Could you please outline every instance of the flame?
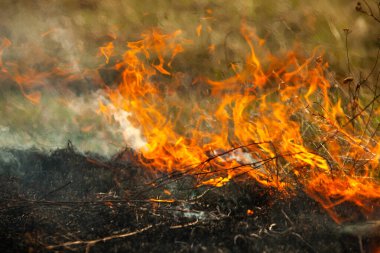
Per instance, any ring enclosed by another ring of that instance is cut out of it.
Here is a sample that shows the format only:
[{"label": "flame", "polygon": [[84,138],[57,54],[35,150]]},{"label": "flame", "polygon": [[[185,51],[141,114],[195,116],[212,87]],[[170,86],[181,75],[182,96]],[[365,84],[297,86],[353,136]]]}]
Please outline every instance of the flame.
[{"label": "flame", "polygon": [[[8,38],[1,38],[0,47],[0,80],[5,80],[9,83],[17,86],[24,97],[33,104],[39,104],[41,100],[44,91],[48,87],[58,87],[63,89],[75,81],[80,80],[92,80],[96,83],[100,84],[99,75],[96,69],[87,69],[81,70],[76,59],[74,58],[65,61],[61,59],[59,55],[53,56],[43,47],[39,44],[30,42],[26,43],[12,43]],[[107,60],[108,61],[112,54],[112,41],[111,44],[106,46],[108,48],[103,50]],[[57,33],[60,29],[51,29],[41,35],[42,39],[46,39],[52,34]]]},{"label": "flame", "polygon": [[107,65],[109,62],[110,58],[112,55],[114,51],[114,46],[113,42],[109,42],[104,46],[99,48],[101,54],[105,57],[106,63]]},{"label": "flame", "polygon": [[196,33],[198,37],[200,37],[202,32],[202,24],[199,24],[196,29]]},{"label": "flame", "polygon": [[[196,176],[199,185],[223,186],[232,179],[241,180],[253,179],[265,186],[274,187],[286,193],[302,187],[310,196],[321,203],[337,222],[343,221],[334,208],[345,202],[350,202],[369,212],[374,202],[380,200],[379,163],[380,147],[376,131],[365,123],[368,116],[364,110],[353,119],[348,116],[343,98],[337,99],[328,76],[328,64],[322,60],[320,50],[316,49],[310,58],[304,59],[293,50],[278,58],[264,48],[265,41],[257,36],[249,26],[242,24],[241,33],[250,49],[243,68],[233,67],[234,74],[223,80],[214,80],[204,77],[196,77],[189,88],[181,84],[181,75],[172,65],[174,57],[185,50],[186,41],[181,36],[181,31],[165,34],[156,29],[143,34],[141,40],[129,43],[122,61],[115,65],[115,69],[121,72],[122,79],[117,88],[107,90],[110,105],[102,105],[104,114],[117,114],[125,111],[124,117],[136,128],[140,130],[139,135],[145,142],[138,145],[138,162],[154,171],[177,172]],[[201,97],[205,88],[210,90],[210,97]],[[188,92],[187,96],[181,96],[180,89],[185,87]],[[196,30],[199,37],[202,29],[200,24]],[[351,124],[355,119],[361,127]],[[373,110],[373,114],[379,115],[379,110]]]},{"label": "flame", "polygon": [[12,44],[10,40],[6,38],[4,38],[3,37],[2,42],[0,46],[0,69],[1,73],[6,73],[7,71],[8,70],[4,67],[3,58],[4,49],[5,49],[11,46]]},{"label": "flame", "polygon": [[41,73],[33,69],[28,69],[27,72],[29,73],[21,74],[19,73],[19,69],[18,65],[12,63],[4,62],[3,57],[4,50],[10,47],[13,43],[8,39],[4,37],[0,46],[0,79],[10,79],[14,81],[19,87],[22,94],[26,98],[34,104],[38,104],[40,100],[41,96],[40,92],[36,91],[29,93],[25,91],[25,86],[32,86],[33,83],[40,83],[41,79],[46,78],[46,73]]}]

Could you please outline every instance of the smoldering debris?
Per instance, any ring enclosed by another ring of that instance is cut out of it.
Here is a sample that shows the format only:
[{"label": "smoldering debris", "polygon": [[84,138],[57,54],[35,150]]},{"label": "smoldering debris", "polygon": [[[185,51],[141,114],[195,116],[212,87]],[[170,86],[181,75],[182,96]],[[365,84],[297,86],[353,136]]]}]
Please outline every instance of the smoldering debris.
[{"label": "smoldering debris", "polygon": [[[0,153],[1,183],[0,235],[2,252],[69,252],[73,251],[102,252],[144,251],[155,252],[172,251],[181,252],[347,252],[370,251],[378,239],[378,235],[360,233],[360,245],[358,235],[346,231],[354,231],[355,225],[337,225],[319,204],[304,194],[287,199],[274,189],[265,188],[254,182],[237,183],[232,181],[220,188],[194,187],[194,180],[189,176],[177,178],[157,187],[157,179],[151,174],[130,161],[106,158],[77,152],[70,144],[67,148],[56,150],[49,153],[33,150],[2,149]],[[161,179],[169,176],[161,174]]]}]

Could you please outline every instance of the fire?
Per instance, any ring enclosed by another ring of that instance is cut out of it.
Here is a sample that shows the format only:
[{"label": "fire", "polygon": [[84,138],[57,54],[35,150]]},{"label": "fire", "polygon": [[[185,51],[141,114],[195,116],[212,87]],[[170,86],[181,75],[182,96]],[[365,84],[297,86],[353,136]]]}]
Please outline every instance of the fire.
[{"label": "fire", "polygon": [[[253,179],[266,186],[274,187],[287,194],[300,187],[313,198],[321,203],[338,223],[342,220],[333,208],[345,202],[354,203],[368,213],[380,199],[379,138],[369,119],[379,114],[379,110],[372,110],[372,115],[367,114],[365,105],[359,105],[353,115],[349,116],[348,101],[344,96],[335,97],[339,91],[329,80],[328,64],[323,61],[319,50],[315,50],[310,58],[305,59],[297,55],[296,51],[288,52],[285,56],[277,57],[265,50],[265,40],[258,38],[249,26],[242,24],[241,33],[250,49],[243,68],[233,67],[234,74],[223,80],[215,80],[205,77],[194,77],[190,87],[185,87],[189,94],[183,98],[180,93],[182,74],[174,68],[175,59],[191,42],[181,38],[181,30],[167,35],[156,29],[143,34],[141,40],[129,43],[122,60],[115,65],[115,69],[121,73],[122,80],[116,89],[107,88],[110,104],[101,103],[101,112],[117,119],[123,111],[122,117],[138,129],[138,162],[154,171],[177,172],[193,175],[198,178],[198,185],[209,185],[221,187],[231,180],[246,180]],[[108,44],[102,51],[108,63],[113,50],[112,44]],[[199,37],[203,28],[200,24],[195,31]],[[263,59],[259,58],[258,52],[267,54]],[[204,95],[208,89],[210,95]]]},{"label": "fire", "polygon": [[114,46],[113,42],[109,42],[104,46],[99,48],[101,54],[105,57],[106,61],[106,64],[110,63],[109,62],[109,60],[112,55],[114,51]]},{"label": "fire", "polygon": [[2,42],[0,46],[0,69],[2,73],[6,73],[7,71],[5,67],[4,66],[3,59],[3,55],[4,49],[8,48],[12,44],[10,40],[6,38],[4,38],[3,37]]},{"label": "fire", "polygon": [[[32,42],[24,43],[17,42],[13,44],[8,38],[0,37],[0,80],[4,80],[13,85],[17,86],[23,96],[30,102],[35,105],[40,104],[44,91],[57,88],[64,90],[75,81],[86,80],[92,80],[95,84],[100,83],[98,74],[96,70],[88,68],[81,69],[77,60],[74,56],[67,60],[61,59],[60,55],[53,55],[37,42],[31,43]],[[111,56],[113,52],[113,44],[111,42],[99,50],[106,58]],[[40,43],[44,42],[48,37],[60,32],[62,37],[64,33],[58,29],[51,29],[41,35],[41,39]]]}]

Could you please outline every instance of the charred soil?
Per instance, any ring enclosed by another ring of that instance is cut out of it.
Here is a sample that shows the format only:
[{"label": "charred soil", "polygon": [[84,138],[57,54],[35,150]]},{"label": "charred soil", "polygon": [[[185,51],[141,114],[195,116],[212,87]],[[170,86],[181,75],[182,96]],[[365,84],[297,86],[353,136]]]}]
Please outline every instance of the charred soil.
[{"label": "charred soil", "polygon": [[346,225],[336,225],[320,205],[301,192],[297,196],[285,197],[273,189],[263,187],[253,182],[240,182],[232,181],[220,188],[194,187],[193,179],[185,176],[171,178],[167,175],[153,176],[132,162],[115,159],[106,159],[93,154],[81,154],[70,145],[66,148],[47,153],[36,150],[22,150],[4,149],[0,150],[0,179],[2,187],[0,194],[0,244],[1,252],[69,252],[73,251],[104,252],[272,252],[350,252],[371,251],[371,247],[376,241],[376,236],[356,235],[344,229]]}]

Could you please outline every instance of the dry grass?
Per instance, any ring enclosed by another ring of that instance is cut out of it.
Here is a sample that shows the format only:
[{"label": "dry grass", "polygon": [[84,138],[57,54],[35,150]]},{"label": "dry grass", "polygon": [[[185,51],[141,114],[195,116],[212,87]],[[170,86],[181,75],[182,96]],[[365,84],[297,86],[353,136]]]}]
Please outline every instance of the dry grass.
[{"label": "dry grass", "polygon": [[[14,61],[24,69],[33,68],[48,68],[52,65],[62,67],[71,64],[79,74],[90,68],[95,68],[103,63],[103,58],[98,56],[98,48],[112,37],[117,37],[116,46],[120,53],[125,47],[125,42],[138,39],[141,32],[152,27],[158,27],[168,33],[181,28],[185,38],[195,41],[192,51],[187,54],[187,68],[195,72],[207,72],[217,77],[228,75],[231,63],[241,62],[248,50],[239,34],[239,28],[243,19],[257,30],[257,34],[267,40],[267,44],[274,54],[281,54],[297,45],[307,55],[317,46],[321,46],[324,50],[338,81],[342,81],[346,77],[347,67],[344,29],[348,28],[352,31],[349,36],[350,60],[357,71],[368,72],[376,57],[376,40],[378,25],[373,19],[355,11],[356,1],[337,0],[309,1],[286,0],[282,1],[269,0],[263,1],[173,1],[169,0],[161,1],[122,0],[99,1],[94,0],[78,1],[69,0],[55,1],[47,1],[5,0],[0,2],[0,37],[6,37],[12,41],[12,46],[4,51],[3,61]],[[2,82],[0,102],[0,145],[7,146],[51,148],[64,145],[69,138],[81,149],[111,154],[123,146],[118,142],[120,134],[95,112],[97,108],[93,96],[79,88],[76,94],[64,92],[60,89],[61,81],[47,80],[42,88],[42,102],[38,105],[34,105],[21,96],[16,85]],[[211,60],[212,66],[207,62],[202,62],[203,54],[212,43],[217,51]],[[198,40],[196,34],[196,28],[200,24],[204,31]],[[83,86],[80,81],[71,86]]]}]

